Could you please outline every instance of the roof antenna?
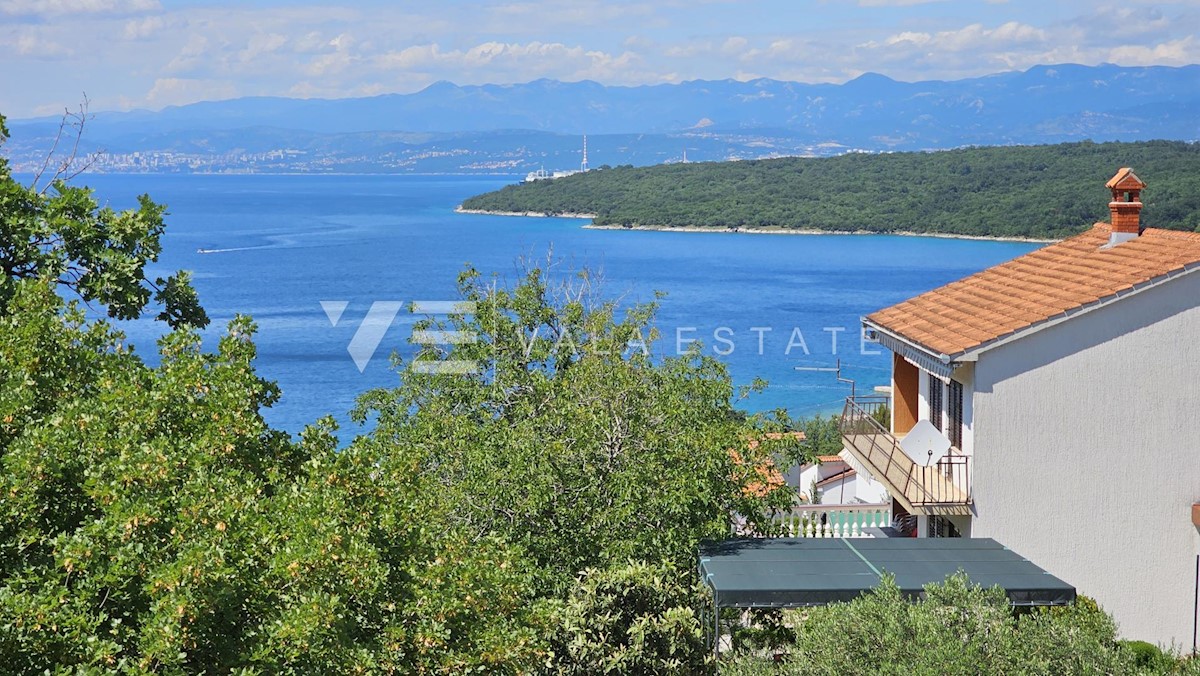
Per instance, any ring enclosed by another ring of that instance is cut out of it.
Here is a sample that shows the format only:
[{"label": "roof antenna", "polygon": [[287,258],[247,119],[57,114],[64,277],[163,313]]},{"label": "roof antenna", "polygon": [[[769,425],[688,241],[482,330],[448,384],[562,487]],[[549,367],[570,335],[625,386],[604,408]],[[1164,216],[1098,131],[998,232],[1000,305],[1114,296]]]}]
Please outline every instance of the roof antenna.
[{"label": "roof antenna", "polygon": [[835,374],[835,377],[838,382],[846,383],[851,386],[851,399],[856,399],[856,384],[854,380],[842,376],[840,357],[835,362],[835,367],[811,367],[797,366],[793,369],[797,371],[820,372],[831,372]]}]

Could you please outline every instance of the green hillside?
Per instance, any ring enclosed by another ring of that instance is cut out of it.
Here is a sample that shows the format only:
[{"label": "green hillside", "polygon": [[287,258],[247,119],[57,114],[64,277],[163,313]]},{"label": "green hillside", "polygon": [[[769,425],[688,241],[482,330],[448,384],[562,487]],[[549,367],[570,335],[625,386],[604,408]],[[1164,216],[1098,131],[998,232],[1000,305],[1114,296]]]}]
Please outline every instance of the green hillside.
[{"label": "green hillside", "polygon": [[465,200],[463,208],[489,211],[596,214],[596,225],[781,229],[939,233],[978,236],[1049,238],[1067,236],[1108,217],[1106,181],[1122,166],[1131,166],[1145,182],[1143,221],[1147,226],[1200,231],[1200,144],[1168,141],[1128,143],[1079,143],[1039,146],[979,147],[928,153],[852,154],[829,158],[785,158],[769,160],[608,168],[558,179],[510,186]]}]

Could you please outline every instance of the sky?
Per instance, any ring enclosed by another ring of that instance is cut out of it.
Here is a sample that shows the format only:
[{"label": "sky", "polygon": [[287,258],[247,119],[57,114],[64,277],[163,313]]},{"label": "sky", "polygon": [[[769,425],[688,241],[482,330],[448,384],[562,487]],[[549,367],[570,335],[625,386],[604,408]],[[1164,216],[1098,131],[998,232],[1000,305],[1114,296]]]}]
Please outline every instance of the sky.
[{"label": "sky", "polygon": [[233,3],[156,0],[0,0],[0,112],[11,118],[58,114],[88,97],[91,110],[155,109],[198,101],[257,95],[333,98],[414,92],[443,79],[459,84],[524,82],[540,78],[639,86],[699,79],[752,79],[760,77],[807,82],[844,82],[870,70],[901,80],[956,79],[1047,64],[1183,65],[1200,61],[1200,0],[1169,2],[1072,0],[527,0],[518,3],[481,0],[368,1],[311,3],[270,0]]}]

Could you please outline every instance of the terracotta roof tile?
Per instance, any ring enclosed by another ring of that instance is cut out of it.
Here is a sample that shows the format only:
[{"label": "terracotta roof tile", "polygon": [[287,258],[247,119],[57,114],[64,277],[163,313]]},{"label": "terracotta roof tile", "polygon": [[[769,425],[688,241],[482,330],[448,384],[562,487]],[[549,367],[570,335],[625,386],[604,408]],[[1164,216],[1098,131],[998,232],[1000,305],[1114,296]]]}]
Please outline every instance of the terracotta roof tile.
[{"label": "terracotta roof tile", "polygon": [[1111,225],[1099,222],[1088,231],[868,315],[867,321],[939,354],[956,355],[1070,311],[1113,296],[1148,281],[1200,262],[1200,233],[1145,228],[1140,236],[1111,248],[1101,248],[1109,242]]}]

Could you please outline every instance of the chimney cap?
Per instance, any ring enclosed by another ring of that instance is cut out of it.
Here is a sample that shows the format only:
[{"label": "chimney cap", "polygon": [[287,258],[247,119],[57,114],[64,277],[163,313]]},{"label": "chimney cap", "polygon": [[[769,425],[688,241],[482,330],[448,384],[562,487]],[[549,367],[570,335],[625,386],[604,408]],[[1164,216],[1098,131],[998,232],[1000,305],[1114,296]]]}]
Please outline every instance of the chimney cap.
[{"label": "chimney cap", "polygon": [[1146,184],[1134,174],[1131,168],[1127,167],[1123,167],[1105,184],[1108,189],[1123,191],[1130,190],[1140,190],[1145,188]]}]

